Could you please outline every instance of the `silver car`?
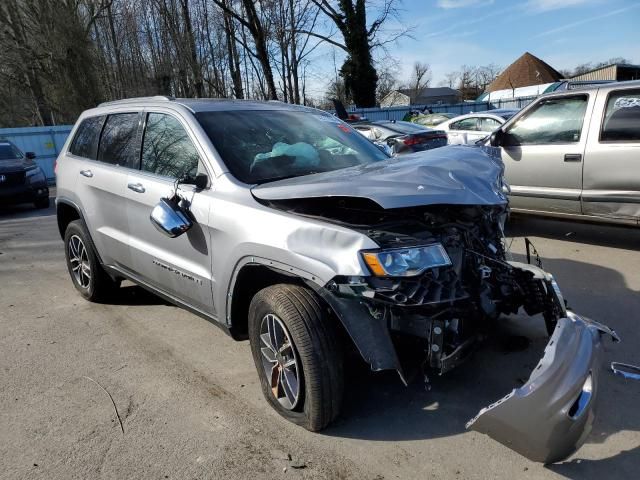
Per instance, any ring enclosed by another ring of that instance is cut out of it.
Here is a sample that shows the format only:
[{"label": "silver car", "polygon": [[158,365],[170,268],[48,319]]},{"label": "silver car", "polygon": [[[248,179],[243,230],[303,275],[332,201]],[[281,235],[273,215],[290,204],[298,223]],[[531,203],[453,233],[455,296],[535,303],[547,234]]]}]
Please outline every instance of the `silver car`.
[{"label": "silver car", "polygon": [[630,81],[603,85],[587,89],[566,91],[542,96],[509,121],[490,137],[492,145],[501,147],[507,181],[511,188],[510,203],[513,210],[557,216],[636,224],[640,221],[640,81]]},{"label": "silver car", "polygon": [[480,112],[461,115],[446,121],[438,125],[438,129],[445,131],[447,135],[449,144],[473,144],[477,141],[486,137],[499,128],[510,118],[518,112],[518,110],[504,109],[497,109],[484,112]]},{"label": "silver car", "polygon": [[451,146],[391,159],[347,124],[322,111],[274,102],[179,100],[161,97],[107,103],[82,114],[57,161],[57,216],[71,281],[82,296],[91,301],[104,301],[117,294],[120,282],[125,278],[213,322],[236,339],[249,339],[265,399],[284,417],[312,431],[323,429],[339,414],[344,390],[343,353],[353,348],[373,370],[395,370],[405,384],[407,376],[398,358],[397,338],[413,336],[421,357],[414,363],[441,375],[460,365],[502,315],[523,311],[543,318],[551,338],[542,360],[526,384],[481,411],[467,427],[487,434],[533,460],[549,463],[566,458],[583,443],[593,420],[603,335],[616,336],[609,328],[567,310],[555,278],[537,266],[507,261],[502,227],[508,207],[502,184],[503,165],[492,147]]}]

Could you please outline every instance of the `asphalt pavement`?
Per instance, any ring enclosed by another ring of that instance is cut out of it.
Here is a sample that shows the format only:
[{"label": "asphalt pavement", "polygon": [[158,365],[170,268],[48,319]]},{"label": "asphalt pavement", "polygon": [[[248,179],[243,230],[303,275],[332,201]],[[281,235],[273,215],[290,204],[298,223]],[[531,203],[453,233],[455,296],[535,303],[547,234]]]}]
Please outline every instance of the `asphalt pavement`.
[{"label": "asphalt pavement", "polygon": [[[356,366],[349,371],[343,415],[322,433],[310,433],[287,422],[274,413],[263,399],[247,342],[236,342],[207,321],[171,305],[133,285],[125,284],[117,301],[110,304],[89,304],[76,293],[68,276],[53,207],[42,211],[23,206],[0,210],[0,479],[132,478],[143,479],[275,479],[279,478],[374,479],[563,479],[637,479],[640,466],[640,382],[626,381],[607,372],[602,375],[598,417],[586,445],[567,461],[546,467],[529,461],[483,435],[465,430],[465,423],[483,407],[525,382],[547,343],[541,318],[514,317],[505,320],[504,335],[486,343],[471,361],[444,376],[433,378],[429,392],[418,378],[405,388],[394,373],[374,374]],[[613,327],[623,339],[619,344],[606,343],[606,359],[640,364],[640,252],[640,229],[519,216],[510,221],[508,234],[514,258],[523,259],[525,235],[532,239],[546,269],[554,273],[572,309]],[[512,335],[525,335],[527,348],[513,348]]]}]

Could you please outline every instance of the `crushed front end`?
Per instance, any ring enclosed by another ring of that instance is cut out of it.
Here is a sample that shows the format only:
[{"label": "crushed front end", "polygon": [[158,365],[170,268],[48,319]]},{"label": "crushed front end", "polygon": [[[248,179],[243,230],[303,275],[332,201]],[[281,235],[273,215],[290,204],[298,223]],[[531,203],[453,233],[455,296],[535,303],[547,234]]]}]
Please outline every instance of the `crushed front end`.
[{"label": "crushed front end", "polygon": [[504,206],[444,206],[440,205],[372,213],[359,210],[352,219],[344,217],[346,210],[342,210],[341,221],[349,221],[380,245],[379,249],[360,252],[372,275],[353,277],[336,277],[327,284],[323,296],[339,315],[364,357],[374,369],[396,369],[405,382],[405,375],[395,348],[397,336],[408,336],[421,342],[425,355],[423,366],[441,375],[463,362],[502,314],[514,314],[521,310],[530,315],[541,314],[551,337],[544,356],[526,384],[480,412],[466,427],[486,434],[532,460],[547,463],[559,461],[574,453],[584,442],[593,422],[602,346],[601,337],[605,333],[617,340],[615,333],[606,327],[567,311],[563,297],[554,277],[537,266],[506,260],[503,226],[506,211]]},{"label": "crushed front end", "polygon": [[559,296],[552,276],[534,266],[506,261],[502,229],[506,211],[504,206],[446,206],[438,205],[371,213],[368,219],[364,210],[357,213],[359,224],[351,227],[361,229],[381,247],[377,250],[360,252],[372,275],[357,277],[336,277],[326,285],[327,291],[352,305],[364,306],[372,318],[383,321],[391,334],[409,335],[423,340],[426,353],[425,364],[439,374],[447,372],[463,361],[473,349],[476,342],[502,314],[514,314],[521,308],[529,315],[543,314],[551,331],[564,312],[564,302]]}]

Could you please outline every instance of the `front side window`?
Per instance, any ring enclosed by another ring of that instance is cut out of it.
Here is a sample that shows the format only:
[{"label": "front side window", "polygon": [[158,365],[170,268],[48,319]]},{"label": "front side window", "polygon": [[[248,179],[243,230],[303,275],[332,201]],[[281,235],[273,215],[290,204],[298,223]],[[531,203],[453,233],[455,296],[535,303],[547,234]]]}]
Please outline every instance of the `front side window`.
[{"label": "front side window", "polygon": [[541,101],[515,123],[507,132],[505,144],[514,146],[519,145],[552,144],[557,143],[563,144],[575,143],[580,140],[582,128],[588,100],[588,95],[578,95],[570,97],[552,98]]},{"label": "front side window", "polygon": [[100,135],[105,118],[104,116],[97,116],[84,119],[79,126],[69,149],[72,154],[89,159],[95,160],[97,157],[97,152]]},{"label": "front side window", "polygon": [[98,160],[106,163],[133,168],[137,168],[137,137],[138,121],[139,117],[138,113],[126,113],[120,114],[109,115],[104,126],[98,149]]},{"label": "front side window", "polygon": [[252,184],[328,171],[385,160],[389,157],[350,126],[329,114],[290,110],[258,110],[252,111],[233,110],[200,112],[195,115],[231,173],[242,182]]},{"label": "front side window", "polygon": [[472,117],[470,118],[466,118],[452,123],[449,128],[452,130],[477,131],[477,118]]},{"label": "front side window", "polygon": [[142,148],[142,170],[171,178],[195,177],[198,171],[199,156],[195,147],[179,120],[170,115],[158,113],[148,113]]},{"label": "front side window", "polygon": [[491,132],[492,132],[501,126],[500,122],[492,118],[486,117],[482,117],[484,118],[480,118],[480,131]]},{"label": "front side window", "polygon": [[640,141],[640,90],[624,90],[622,91],[615,91],[610,94],[608,98],[600,137],[600,141],[607,142]]}]

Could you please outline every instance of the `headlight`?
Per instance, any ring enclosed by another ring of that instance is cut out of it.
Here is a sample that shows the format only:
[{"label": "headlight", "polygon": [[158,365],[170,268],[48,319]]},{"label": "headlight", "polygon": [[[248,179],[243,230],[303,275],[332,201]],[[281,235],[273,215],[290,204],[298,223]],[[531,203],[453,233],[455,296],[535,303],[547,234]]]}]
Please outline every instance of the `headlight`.
[{"label": "headlight", "polygon": [[443,266],[451,265],[451,261],[444,247],[440,243],[423,246],[401,248],[377,251],[365,251],[361,253],[365,262],[375,276],[413,276],[421,273],[428,269]]},{"label": "headlight", "polygon": [[41,171],[39,167],[36,165],[35,165],[27,170],[26,171],[26,176],[29,177],[36,175]]}]

